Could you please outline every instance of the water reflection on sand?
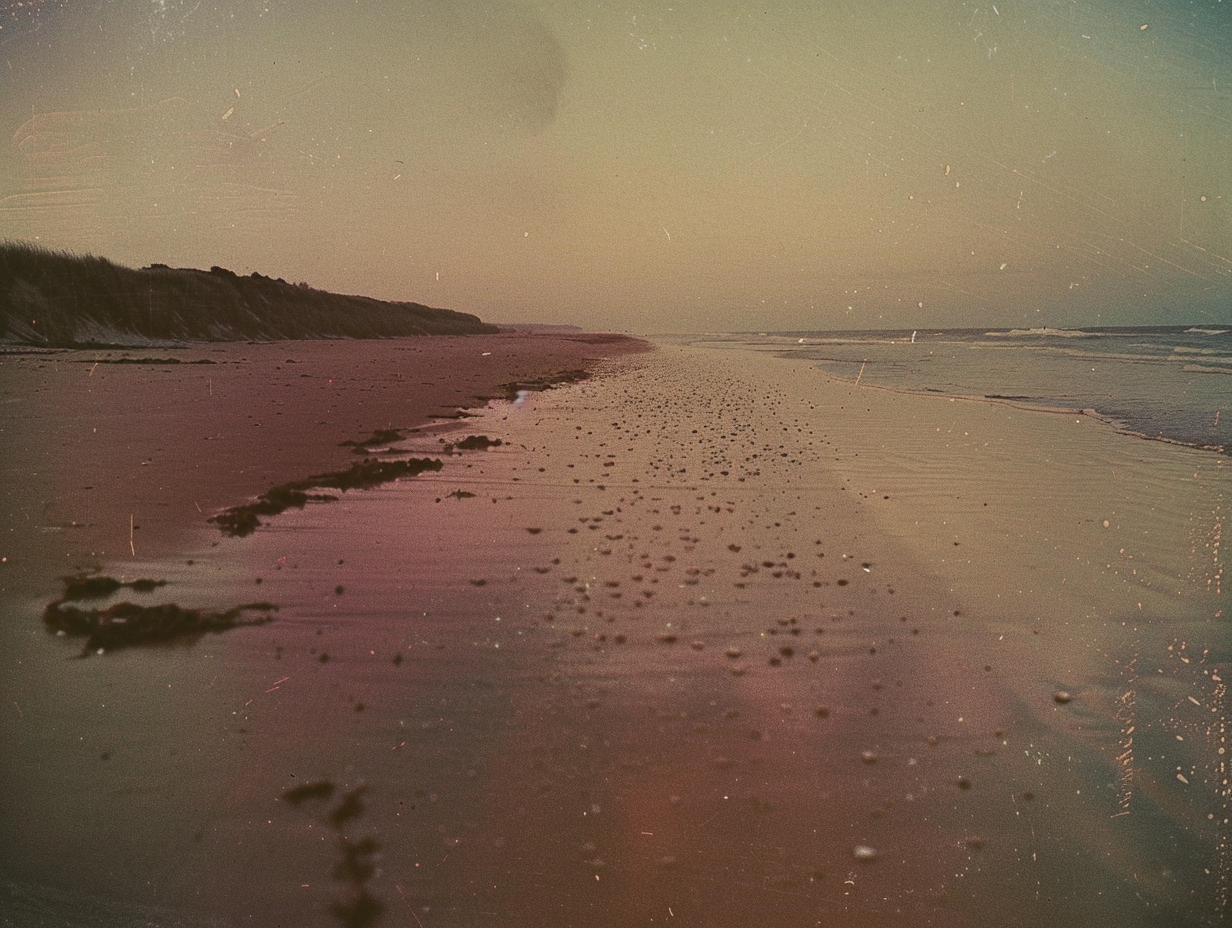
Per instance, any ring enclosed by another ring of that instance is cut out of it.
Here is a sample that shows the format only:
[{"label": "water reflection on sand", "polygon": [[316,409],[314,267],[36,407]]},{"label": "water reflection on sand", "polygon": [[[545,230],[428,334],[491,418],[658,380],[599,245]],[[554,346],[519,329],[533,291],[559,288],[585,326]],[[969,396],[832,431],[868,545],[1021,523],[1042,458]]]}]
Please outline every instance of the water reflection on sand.
[{"label": "water reflection on sand", "polygon": [[[1118,529],[1085,523],[1111,500],[1107,483],[1065,488],[1063,511],[1040,504],[1035,489],[1091,461],[1134,468],[1140,490],[1204,459],[1177,448],[1109,463],[1108,444],[1133,442],[1106,432],[1060,437],[1043,415],[860,391],[825,380],[798,363],[671,347],[619,364],[598,380],[411,437],[403,448],[419,455],[468,432],[502,438],[501,447],[449,456],[442,472],[281,516],[249,538],[229,541],[201,557],[202,578],[226,576],[282,606],[277,622],[202,642],[176,659],[211,664],[210,698],[183,741],[205,747],[213,790],[196,836],[163,835],[170,857],[185,862],[177,904],[263,924],[290,913],[298,924],[327,924],[349,885],[332,877],[345,845],[371,837],[380,847],[377,871],[363,883],[393,925],[698,925],[1216,925],[1226,914],[1229,872],[1223,664],[1228,654],[1206,560],[1176,545],[1199,536],[1211,480],[1160,494],[1171,506],[1117,507]],[[930,442],[953,423],[1023,448],[1012,473],[983,467],[974,445],[954,439],[944,459]],[[291,807],[287,790],[325,780],[343,793],[363,785],[362,814],[331,827],[327,802]],[[885,449],[890,434],[900,459],[934,471],[931,493]],[[1101,539],[1120,530],[1138,560],[1132,565]],[[130,659],[124,673],[151,673]]]}]

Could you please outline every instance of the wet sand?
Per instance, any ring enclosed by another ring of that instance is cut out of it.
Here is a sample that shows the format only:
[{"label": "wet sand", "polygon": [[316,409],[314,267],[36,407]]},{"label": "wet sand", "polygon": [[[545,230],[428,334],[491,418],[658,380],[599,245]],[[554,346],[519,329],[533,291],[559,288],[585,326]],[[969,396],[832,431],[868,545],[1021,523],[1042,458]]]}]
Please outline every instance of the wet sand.
[{"label": "wet sand", "polygon": [[536,381],[585,368],[594,359],[630,350],[640,343],[604,336],[507,336],[433,337],[368,341],[302,341],[256,344],[206,344],[184,349],[9,351],[0,355],[0,378],[4,405],[0,478],[8,488],[0,527],[5,565],[0,584],[8,592],[42,590],[49,568],[53,576],[112,559],[170,556],[219,509],[241,502],[283,482],[347,466],[357,458],[345,442],[363,441],[378,430],[411,428],[483,403],[513,382]]},{"label": "wet sand", "polygon": [[[172,647],[125,650],[74,661],[75,648],[46,634],[31,609],[6,631],[23,663],[5,718],[13,796],[3,822],[24,853],[4,857],[11,907],[64,909],[64,892],[106,914],[118,899],[203,924],[361,924],[364,899],[385,907],[379,925],[748,925],[1206,925],[1226,917],[1230,874],[1222,667],[1222,459],[1118,436],[1099,424],[996,406],[864,389],[765,354],[664,343],[654,352],[602,364],[597,379],[418,431],[397,444],[403,454],[441,456],[442,470],[278,516],[249,537],[223,540],[206,526],[172,553],[99,560],[107,572],[160,577],[183,603],[226,607],[258,595],[280,605],[275,621]],[[470,434],[500,438],[499,447],[441,454]]]}]

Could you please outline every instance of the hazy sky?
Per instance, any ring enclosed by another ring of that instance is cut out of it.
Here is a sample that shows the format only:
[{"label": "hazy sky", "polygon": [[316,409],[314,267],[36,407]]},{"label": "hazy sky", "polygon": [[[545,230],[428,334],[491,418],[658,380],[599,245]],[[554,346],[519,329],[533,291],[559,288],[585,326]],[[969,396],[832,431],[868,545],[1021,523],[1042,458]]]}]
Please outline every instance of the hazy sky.
[{"label": "hazy sky", "polygon": [[130,265],[228,266],[328,288],[472,311],[489,320],[562,322],[627,331],[1232,322],[1232,0],[673,0],[220,0],[0,0],[0,236],[102,255]]}]

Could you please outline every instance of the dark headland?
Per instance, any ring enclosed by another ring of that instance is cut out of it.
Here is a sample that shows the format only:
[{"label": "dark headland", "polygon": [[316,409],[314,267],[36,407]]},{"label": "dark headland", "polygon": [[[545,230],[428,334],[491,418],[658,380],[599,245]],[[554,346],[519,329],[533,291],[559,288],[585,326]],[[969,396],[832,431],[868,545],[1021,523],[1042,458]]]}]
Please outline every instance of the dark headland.
[{"label": "dark headland", "polygon": [[0,247],[0,343],[49,347],[135,347],[191,341],[229,341],[493,334],[499,330],[473,315],[407,302],[391,302],[360,296],[336,294],[254,273],[244,277],[217,265],[208,271],[154,265],[139,269],[126,268],[101,257],[72,255],[21,242],[1,242]]}]

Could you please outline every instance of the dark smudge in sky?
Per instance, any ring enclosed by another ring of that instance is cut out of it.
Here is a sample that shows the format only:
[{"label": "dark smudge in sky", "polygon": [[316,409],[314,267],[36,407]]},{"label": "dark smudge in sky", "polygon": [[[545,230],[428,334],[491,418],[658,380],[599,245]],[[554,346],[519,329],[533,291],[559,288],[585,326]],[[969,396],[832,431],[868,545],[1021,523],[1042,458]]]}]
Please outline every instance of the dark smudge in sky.
[{"label": "dark smudge in sky", "polygon": [[365,2],[116,0],[107,4],[45,0],[0,10],[0,118],[8,140],[0,151],[0,235],[105,255],[128,263],[223,264],[351,292],[425,301],[501,320],[532,319],[636,330],[1232,321],[1232,2],[886,2],[600,3],[586,0]]}]

